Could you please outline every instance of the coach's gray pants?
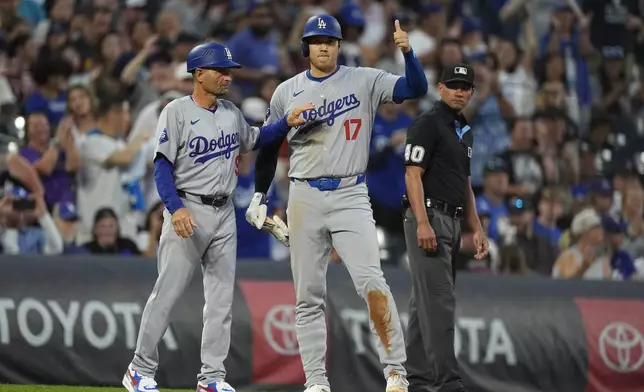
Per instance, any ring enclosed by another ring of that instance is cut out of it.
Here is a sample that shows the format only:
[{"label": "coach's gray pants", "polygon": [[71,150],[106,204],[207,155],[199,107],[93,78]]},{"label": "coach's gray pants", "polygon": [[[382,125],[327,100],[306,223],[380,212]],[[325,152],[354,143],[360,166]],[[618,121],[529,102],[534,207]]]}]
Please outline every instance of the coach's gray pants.
[{"label": "coach's gray pants", "polygon": [[197,226],[190,238],[181,238],[175,233],[169,212],[164,209],[164,219],[158,254],[158,267],[159,275],[143,312],[135,354],[132,364],[134,370],[145,376],[154,377],[159,364],[159,357],[157,347],[168,326],[172,309],[191,281],[194,272],[200,265],[203,275],[205,305],[203,311],[203,327],[201,347],[202,368],[197,380],[207,384],[216,381],[224,380],[226,374],[223,362],[227,356],[230,345],[231,313],[233,299],[237,241],[236,232],[236,222],[233,204],[230,199],[226,205],[218,208],[183,199],[184,204],[190,211]]},{"label": "coach's gray pants", "polygon": [[365,183],[329,191],[321,191],[305,182],[296,180],[291,182],[287,214],[290,233],[291,264],[296,294],[296,331],[300,353],[306,377],[306,388],[315,385],[329,385],[325,369],[327,335],[325,313],[326,275],[330,252],[334,246],[352,278],[356,291],[367,302],[372,332],[379,337],[378,351],[381,363],[385,366],[384,372],[385,376],[394,371],[404,375],[405,353],[403,331],[395,303],[381,269],[375,224]]},{"label": "coach's gray pants", "polygon": [[412,291],[410,299],[407,341],[407,358],[406,367],[410,384],[409,392],[444,392],[463,391],[462,380],[459,371],[454,346],[455,303],[454,288],[455,273],[454,262],[460,248],[461,233],[459,220],[434,209],[427,209],[430,224],[436,235],[438,247],[434,254],[429,253],[419,247],[417,239],[417,222],[410,208],[405,210],[404,225],[412,283]]}]

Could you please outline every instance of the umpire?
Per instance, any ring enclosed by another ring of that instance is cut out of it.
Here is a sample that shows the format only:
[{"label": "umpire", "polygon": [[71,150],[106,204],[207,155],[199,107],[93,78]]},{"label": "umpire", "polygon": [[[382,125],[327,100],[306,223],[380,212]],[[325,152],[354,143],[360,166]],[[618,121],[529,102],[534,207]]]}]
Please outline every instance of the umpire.
[{"label": "umpire", "polygon": [[455,298],[454,293],[455,272],[454,263],[460,247],[460,220],[466,216],[469,227],[474,231],[474,243],[477,249],[476,258],[481,259],[487,255],[488,244],[477,214],[470,178],[470,161],[472,153],[473,138],[471,130],[461,112],[468,103],[474,93],[474,72],[471,66],[464,64],[457,64],[445,68],[438,84],[439,99],[433,108],[417,117],[408,129],[405,151],[405,173],[406,194],[403,198],[404,216],[404,228],[412,280],[412,288],[407,343],[407,368],[410,392],[432,391],[437,392],[464,392],[454,348]]}]

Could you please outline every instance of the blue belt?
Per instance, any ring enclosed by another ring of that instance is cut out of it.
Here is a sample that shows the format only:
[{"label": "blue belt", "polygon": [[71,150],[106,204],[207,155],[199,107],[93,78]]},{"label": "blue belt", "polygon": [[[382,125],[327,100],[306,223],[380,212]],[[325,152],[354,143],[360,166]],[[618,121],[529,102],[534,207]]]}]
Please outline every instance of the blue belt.
[{"label": "blue belt", "polygon": [[[306,179],[299,179],[297,180],[305,181],[312,187],[316,188],[321,191],[329,191],[338,189],[340,185],[343,178],[339,178],[327,177],[328,178]],[[356,176],[356,181],[355,185],[365,182],[366,178],[366,174],[360,174]],[[289,179],[293,182],[297,179],[296,178]]]}]

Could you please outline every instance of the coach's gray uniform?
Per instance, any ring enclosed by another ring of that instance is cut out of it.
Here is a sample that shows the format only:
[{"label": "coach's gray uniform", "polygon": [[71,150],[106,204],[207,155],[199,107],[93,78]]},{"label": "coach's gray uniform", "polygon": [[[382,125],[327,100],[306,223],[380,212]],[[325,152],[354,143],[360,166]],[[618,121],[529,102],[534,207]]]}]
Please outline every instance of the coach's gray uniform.
[{"label": "coach's gray uniform", "polygon": [[[325,370],[326,338],[326,323],[324,315],[328,257],[333,245],[349,271],[359,295],[366,300],[370,310],[372,331],[380,337],[378,351],[381,362],[386,365],[385,378],[394,370],[402,375],[406,374],[402,364],[406,360],[402,329],[395,303],[382,273],[375,225],[364,176],[368,164],[370,140],[374,118],[380,104],[392,100],[393,90],[399,76],[370,68],[353,68],[341,66],[336,73],[321,79],[311,77],[308,71],[299,74],[278,86],[271,101],[266,123],[274,122],[296,107],[312,101],[316,108],[303,113],[308,124],[291,129],[287,137],[291,150],[289,176],[291,180],[287,212],[290,235],[291,262],[297,300],[296,315],[296,330],[308,388],[312,385],[328,385]],[[336,190],[323,190],[325,184],[340,183]]]},{"label": "coach's gray uniform", "polygon": [[[233,103],[218,99],[216,111],[210,111],[195,104],[191,97],[187,96],[171,102],[162,110],[157,128],[157,140],[156,154],[163,154],[174,166],[174,180],[177,190],[189,193],[183,201],[190,212],[197,226],[190,238],[182,238],[175,233],[169,212],[164,209],[164,219],[158,254],[159,276],[144,310],[134,359],[132,363],[134,370],[145,376],[153,377],[158,365],[158,355],[157,346],[167,328],[171,309],[190,282],[195,268],[202,266],[205,303],[203,311],[203,331],[201,348],[202,368],[197,380],[205,384],[224,380],[225,372],[223,362],[227,355],[230,343],[231,311],[233,296],[237,240],[234,208],[230,198],[237,184],[237,168],[239,153],[251,151],[258,140],[259,129],[248,125],[239,109]],[[202,195],[228,198],[219,208],[203,204],[199,197],[194,195]]]}]

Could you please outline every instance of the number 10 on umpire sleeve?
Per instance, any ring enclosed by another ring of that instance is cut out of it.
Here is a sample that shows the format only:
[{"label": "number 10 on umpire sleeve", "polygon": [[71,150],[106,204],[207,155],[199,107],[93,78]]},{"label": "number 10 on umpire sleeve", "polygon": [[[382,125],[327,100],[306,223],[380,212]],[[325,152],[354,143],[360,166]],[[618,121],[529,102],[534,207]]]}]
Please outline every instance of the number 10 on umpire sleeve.
[{"label": "number 10 on umpire sleeve", "polygon": [[356,139],[358,135],[362,124],[362,120],[358,118],[359,119],[348,119],[344,121],[345,134],[346,140],[356,140]]},{"label": "number 10 on umpire sleeve", "polygon": [[425,155],[425,150],[422,146],[407,144],[405,148],[405,161],[409,162],[410,161],[414,163],[422,163]]}]

